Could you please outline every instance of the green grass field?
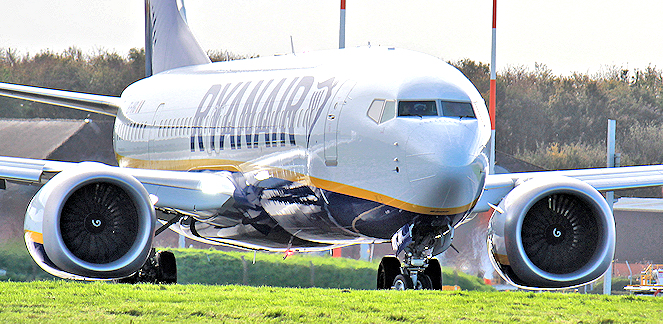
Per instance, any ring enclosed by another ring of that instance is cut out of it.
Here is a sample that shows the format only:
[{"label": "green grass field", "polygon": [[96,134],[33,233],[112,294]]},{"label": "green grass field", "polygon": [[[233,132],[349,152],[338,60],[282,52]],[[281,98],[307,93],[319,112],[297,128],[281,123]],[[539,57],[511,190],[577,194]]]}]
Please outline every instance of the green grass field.
[{"label": "green grass field", "polygon": [[26,283],[0,282],[0,323],[29,322],[41,323],[50,322],[164,322],[289,323],[419,323],[474,322],[507,323],[519,322],[586,323],[663,323],[663,298],[626,296],[614,296],[519,292],[490,292],[378,291],[335,289],[255,287],[231,285],[130,285],[99,282],[89,283],[62,281],[57,280]]},{"label": "green grass field", "polygon": [[[168,249],[175,253],[177,259],[178,283],[185,284],[228,285],[234,284],[256,286],[291,287],[307,287],[375,290],[378,261],[370,262],[341,258],[322,257],[310,254],[296,254],[284,260],[281,253],[257,253],[253,262],[254,254],[247,252],[225,252],[214,250],[192,249]],[[0,268],[6,271],[5,275],[0,277],[0,281],[18,281],[51,280],[55,278],[40,269],[32,260],[24,246],[16,245],[0,249]],[[485,285],[482,279],[459,272],[455,272],[450,268],[443,268],[443,277],[446,285],[458,285],[464,290],[475,290],[490,291],[492,287]]]}]

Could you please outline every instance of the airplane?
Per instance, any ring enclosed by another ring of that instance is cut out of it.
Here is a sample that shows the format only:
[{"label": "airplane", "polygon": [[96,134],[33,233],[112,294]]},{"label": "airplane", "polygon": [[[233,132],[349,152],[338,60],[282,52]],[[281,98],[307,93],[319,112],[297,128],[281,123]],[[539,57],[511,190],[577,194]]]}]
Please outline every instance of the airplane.
[{"label": "airplane", "polygon": [[489,164],[490,119],[484,101],[474,85],[459,71],[435,56],[389,47],[361,47],[211,63],[186,24],[182,8],[174,0],[146,1],[146,77],[128,86],[119,98],[5,83],[0,84],[0,95],[115,116],[113,144],[119,168],[94,162],[75,163],[7,157],[0,158],[0,188],[6,187],[6,181],[44,184],[27,207],[23,234],[29,253],[41,268],[58,277],[81,280],[129,279],[173,283],[178,275],[172,252],[153,253],[153,238],[168,228],[197,241],[263,251],[321,251],[352,244],[391,242],[397,255],[403,251],[403,262],[393,255],[381,259],[375,284],[378,289],[441,289],[441,268],[436,256],[451,247],[455,230],[479,212],[493,211],[486,244],[495,270],[509,283],[527,289],[554,289],[578,286],[599,278],[610,267],[615,247],[615,227],[612,212],[600,191],[663,185],[663,166],[648,166],[490,175]]}]

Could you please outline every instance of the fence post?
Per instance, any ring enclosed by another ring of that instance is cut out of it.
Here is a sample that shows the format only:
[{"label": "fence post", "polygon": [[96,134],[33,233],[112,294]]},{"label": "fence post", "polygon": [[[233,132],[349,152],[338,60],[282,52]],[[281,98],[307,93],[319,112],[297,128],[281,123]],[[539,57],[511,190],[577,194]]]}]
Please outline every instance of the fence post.
[{"label": "fence post", "polygon": [[458,272],[455,268],[453,272],[454,278],[454,286],[457,286],[458,284],[459,277]]},{"label": "fence post", "polygon": [[241,256],[241,258],[243,269],[243,281],[242,279],[243,285],[248,285],[248,266],[244,256]]},{"label": "fence post", "polygon": [[315,267],[312,261],[310,261],[310,285],[311,287],[315,287]]}]

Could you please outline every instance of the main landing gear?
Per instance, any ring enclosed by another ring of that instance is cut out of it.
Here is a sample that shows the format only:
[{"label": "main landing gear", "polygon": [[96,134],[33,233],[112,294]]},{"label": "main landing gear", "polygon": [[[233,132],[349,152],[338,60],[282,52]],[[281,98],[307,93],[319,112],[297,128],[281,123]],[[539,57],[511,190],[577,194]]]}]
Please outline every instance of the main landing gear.
[{"label": "main landing gear", "polygon": [[[113,280],[117,283],[127,283],[131,284],[140,283],[169,284],[173,284],[177,283],[177,268],[175,255],[169,251],[157,251],[152,247],[147,260],[139,270],[130,276],[124,278]],[[159,209],[157,210],[165,215],[174,215],[164,223],[163,222],[161,227],[156,230],[154,236],[158,235],[183,218],[183,214],[167,209]],[[167,217],[164,217],[159,219],[166,221]]]},{"label": "main landing gear", "polygon": [[442,273],[439,261],[433,257],[443,252],[450,247],[453,236],[453,227],[446,222],[441,225],[437,224],[423,224],[419,222],[403,228],[395,236],[399,236],[400,240],[394,243],[399,250],[405,251],[405,257],[402,264],[396,256],[385,256],[381,261],[378,269],[377,282],[377,289],[393,289],[398,290],[417,289],[442,290]]},{"label": "main landing gear", "polygon": [[176,260],[174,254],[169,251],[155,251],[153,248],[149,257],[141,269],[129,277],[115,280],[118,283],[129,283],[131,284],[140,283],[169,284],[173,284],[177,283],[177,275]]}]

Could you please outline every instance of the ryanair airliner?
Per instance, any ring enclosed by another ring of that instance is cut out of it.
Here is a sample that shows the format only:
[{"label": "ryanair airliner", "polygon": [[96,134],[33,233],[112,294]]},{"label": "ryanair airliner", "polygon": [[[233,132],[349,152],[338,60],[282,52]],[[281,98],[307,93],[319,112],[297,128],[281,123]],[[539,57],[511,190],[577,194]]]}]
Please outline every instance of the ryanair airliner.
[{"label": "ryanair airliner", "polygon": [[[615,227],[612,213],[600,191],[663,184],[663,167],[656,166],[495,175],[488,174],[490,121],[484,101],[472,83],[460,72],[438,58],[401,49],[377,47],[346,49],[211,63],[190,31],[175,0],[146,1],[146,56],[148,77],[127,87],[119,98],[1,83],[1,95],[115,116],[113,142],[119,168],[92,162],[73,163],[3,157],[0,161],[0,180],[44,184],[27,207],[24,229],[26,245],[32,257],[45,270],[59,277],[84,280],[125,278],[151,272],[150,281],[176,282],[176,268],[172,253],[151,254],[153,237],[168,228],[200,242],[271,251],[318,251],[352,244],[391,242],[396,252],[404,252],[402,261],[391,255],[382,259],[377,276],[377,289],[441,289],[441,271],[436,256],[450,247],[456,229],[478,212],[493,210],[487,244],[495,268],[506,280],[520,287],[557,288],[576,286],[597,279],[609,268],[615,249]],[[141,271],[154,266],[158,271]]]}]

